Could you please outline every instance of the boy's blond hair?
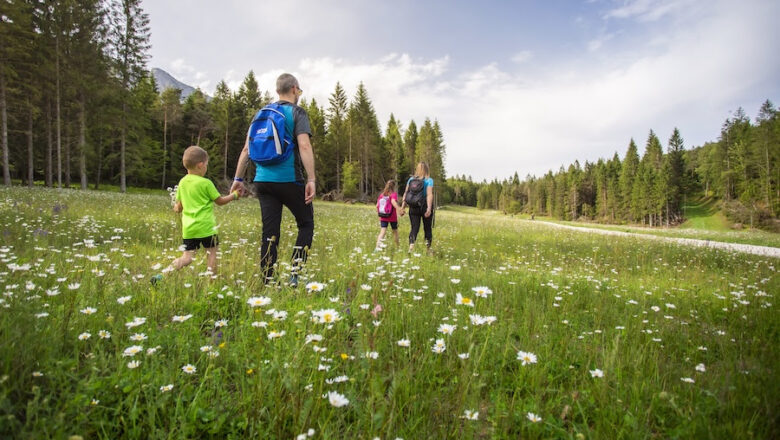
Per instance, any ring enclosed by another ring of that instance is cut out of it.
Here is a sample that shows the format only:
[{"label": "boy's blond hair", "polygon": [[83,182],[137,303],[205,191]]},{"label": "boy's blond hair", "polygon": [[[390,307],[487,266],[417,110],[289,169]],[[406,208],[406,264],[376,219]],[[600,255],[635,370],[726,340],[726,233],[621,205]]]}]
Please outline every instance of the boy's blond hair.
[{"label": "boy's blond hair", "polygon": [[194,169],[197,165],[199,163],[207,161],[209,157],[207,152],[202,148],[198,146],[190,146],[184,151],[182,161],[185,168],[189,170]]}]

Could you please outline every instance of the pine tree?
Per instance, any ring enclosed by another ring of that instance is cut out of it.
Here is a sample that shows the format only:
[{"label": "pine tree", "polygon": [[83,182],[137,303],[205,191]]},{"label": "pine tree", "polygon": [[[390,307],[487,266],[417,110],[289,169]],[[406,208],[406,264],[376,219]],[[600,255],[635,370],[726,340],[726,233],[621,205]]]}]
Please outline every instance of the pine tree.
[{"label": "pine tree", "polygon": [[389,152],[389,156],[386,161],[391,165],[391,176],[397,183],[399,180],[399,175],[402,173],[404,165],[404,154],[403,141],[400,130],[399,123],[391,112],[384,138],[385,149]]},{"label": "pine tree", "polygon": [[[334,91],[329,98],[329,106],[327,112],[327,126],[326,143],[331,154],[335,156],[336,193],[342,192],[342,165],[344,161],[344,152],[348,142],[348,129],[346,125],[347,109],[347,97],[345,92],[339,82],[337,82]],[[351,156],[347,159],[351,162]]]},{"label": "pine tree", "polygon": [[669,147],[665,162],[667,165],[665,174],[667,181],[665,195],[666,203],[667,225],[669,224],[670,217],[676,220],[681,217],[682,204],[685,191],[684,173],[685,169],[683,140],[676,126],[669,140]]},{"label": "pine tree", "polygon": [[110,33],[110,41],[115,68],[121,84],[122,96],[122,117],[120,123],[120,192],[126,192],[126,154],[128,131],[129,120],[139,116],[129,113],[128,99],[132,97],[131,90],[145,74],[146,64],[148,56],[150,32],[148,15],[142,10],[140,0],[113,0],[111,4],[110,15],[111,28]]},{"label": "pine tree", "polygon": [[622,217],[634,222],[638,218],[640,209],[635,198],[632,196],[637,178],[638,167],[639,163],[639,158],[636,144],[632,138],[629,144],[628,149],[624,158],[621,170],[619,181],[621,196],[621,201],[620,208]]}]

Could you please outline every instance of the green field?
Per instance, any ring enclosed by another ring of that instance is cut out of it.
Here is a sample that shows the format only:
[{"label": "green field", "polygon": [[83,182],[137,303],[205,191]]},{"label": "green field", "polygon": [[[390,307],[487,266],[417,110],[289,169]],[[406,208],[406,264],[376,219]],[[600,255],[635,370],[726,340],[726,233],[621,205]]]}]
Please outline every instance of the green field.
[{"label": "green field", "polygon": [[[659,227],[644,227],[633,225],[614,225],[585,222],[564,221],[542,216],[536,216],[537,221],[557,223],[577,227],[602,229],[674,238],[685,238],[774,247],[780,248],[780,234],[757,229],[732,230],[729,226],[729,222],[717,208],[713,199],[705,199],[695,204],[686,206],[685,212],[686,220],[683,224],[671,228]],[[445,208],[452,212],[467,213],[486,216],[502,215],[500,211],[488,210],[480,210],[471,207],[449,206]],[[529,220],[531,216],[525,215],[516,215],[509,218]]]},{"label": "green field", "polygon": [[[0,286],[0,438],[53,438],[295,438],[572,438],[778,438],[778,372],[779,317],[773,296],[780,290],[776,259],[643,240],[582,233],[474,210],[447,209],[437,212],[433,255],[406,252],[406,246],[373,252],[378,226],[372,207],[315,202],[315,245],[300,288],[264,287],[257,272],[261,225],[257,201],[246,200],[215,208],[220,229],[220,273],[214,280],[205,271],[204,254],[182,272],[167,273],[155,287],[148,281],[179,255],[180,227],[167,195],[5,188],[0,190]],[[287,211],[282,226],[279,273],[284,280],[296,229]],[[310,281],[325,285],[314,293],[303,287]],[[401,218],[401,237],[409,233],[408,220]],[[252,307],[249,298],[270,304]]]}]

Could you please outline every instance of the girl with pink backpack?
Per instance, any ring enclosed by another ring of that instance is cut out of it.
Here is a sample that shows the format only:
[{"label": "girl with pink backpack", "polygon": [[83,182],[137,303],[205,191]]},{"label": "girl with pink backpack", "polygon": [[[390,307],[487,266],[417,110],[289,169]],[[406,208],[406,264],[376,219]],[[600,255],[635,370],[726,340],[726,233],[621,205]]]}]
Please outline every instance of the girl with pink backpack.
[{"label": "girl with pink backpack", "polygon": [[375,251],[380,251],[382,248],[382,244],[389,224],[392,228],[396,246],[399,246],[398,224],[397,213],[403,216],[405,212],[398,203],[398,198],[396,190],[396,182],[393,180],[389,180],[380,194],[377,200],[377,212],[379,217],[381,229],[377,239]]}]

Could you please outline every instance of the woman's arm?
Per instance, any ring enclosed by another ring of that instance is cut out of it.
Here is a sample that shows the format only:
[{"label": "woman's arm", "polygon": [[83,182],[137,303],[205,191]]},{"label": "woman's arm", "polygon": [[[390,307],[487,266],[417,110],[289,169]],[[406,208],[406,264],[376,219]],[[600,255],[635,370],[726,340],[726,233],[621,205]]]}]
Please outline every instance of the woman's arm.
[{"label": "woman's arm", "polygon": [[427,209],[425,215],[426,218],[430,216],[432,212],[433,200],[433,187],[428,185],[427,190]]}]

